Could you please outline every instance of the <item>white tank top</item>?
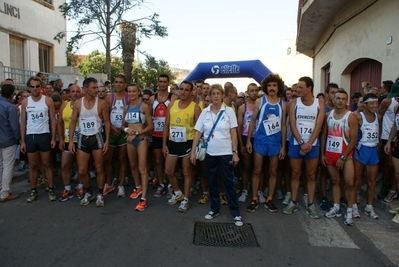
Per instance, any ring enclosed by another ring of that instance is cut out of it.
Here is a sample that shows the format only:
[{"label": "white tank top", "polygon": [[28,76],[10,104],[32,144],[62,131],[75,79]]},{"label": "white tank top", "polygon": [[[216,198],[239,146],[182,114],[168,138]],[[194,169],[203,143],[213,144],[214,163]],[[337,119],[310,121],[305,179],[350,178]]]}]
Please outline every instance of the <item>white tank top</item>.
[{"label": "white tank top", "polygon": [[396,107],[398,106],[398,102],[396,101],[394,97],[393,97],[390,105],[387,109],[383,117],[382,122],[382,128],[381,139],[386,140],[388,140],[391,129],[393,125],[395,114]]},{"label": "white tank top", "polygon": [[98,112],[98,97],[95,98],[95,103],[93,107],[89,110],[85,108],[84,103],[84,97],[82,97],[81,104],[81,109],[79,117],[79,123],[80,133],[83,135],[87,136],[91,136],[101,132],[102,126],[102,119],[99,117]]},{"label": "white tank top", "polygon": [[30,95],[28,98],[28,101],[26,109],[27,125],[27,130],[26,134],[37,134],[50,133],[49,113],[49,109],[45,102],[46,96],[41,95],[40,101],[35,102]]},{"label": "white tank top", "polygon": [[[317,98],[314,98],[314,101],[311,106],[307,106],[302,103],[301,98],[297,98],[297,102],[295,107],[296,127],[298,130],[300,135],[304,142],[308,142],[309,139],[315,128],[318,115],[319,111],[319,102]],[[298,145],[298,141],[291,134],[290,144],[292,141],[294,145]],[[313,146],[318,145],[318,137],[312,145]]]},{"label": "white tank top", "polygon": [[379,141],[379,129],[378,114],[375,114],[375,118],[373,122],[368,122],[363,112],[359,112],[362,118],[362,123],[359,129],[360,132],[361,130],[361,139],[357,142],[360,144],[367,147],[374,147],[378,145]]}]

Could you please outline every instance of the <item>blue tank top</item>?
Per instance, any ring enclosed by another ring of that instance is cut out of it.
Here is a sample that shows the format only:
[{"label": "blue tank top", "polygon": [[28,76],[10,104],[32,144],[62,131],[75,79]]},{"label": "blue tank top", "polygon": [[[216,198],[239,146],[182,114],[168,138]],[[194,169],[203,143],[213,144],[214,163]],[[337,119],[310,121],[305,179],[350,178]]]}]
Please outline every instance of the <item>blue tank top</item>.
[{"label": "blue tank top", "polygon": [[281,128],[283,117],[282,105],[283,105],[281,98],[278,103],[274,104],[269,103],[264,95],[261,101],[261,106],[260,106],[257,118],[257,123],[255,133],[254,142],[261,142],[267,144],[276,144],[281,145]]},{"label": "blue tank top", "polygon": [[125,121],[129,124],[144,124],[146,120],[145,119],[145,114],[140,111],[140,108],[142,104],[142,102],[140,102],[137,106],[133,108],[129,105],[125,116]]}]

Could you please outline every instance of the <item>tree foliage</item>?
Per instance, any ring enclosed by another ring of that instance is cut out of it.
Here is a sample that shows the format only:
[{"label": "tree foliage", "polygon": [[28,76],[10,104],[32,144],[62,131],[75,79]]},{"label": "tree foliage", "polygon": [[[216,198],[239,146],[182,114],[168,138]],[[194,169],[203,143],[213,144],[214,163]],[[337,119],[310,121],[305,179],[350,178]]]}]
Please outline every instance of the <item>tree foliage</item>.
[{"label": "tree foliage", "polygon": [[[67,52],[73,52],[81,46],[83,38],[89,41],[101,41],[105,48],[106,52],[106,73],[110,78],[111,70],[111,51],[120,48],[119,35],[119,26],[123,20],[124,14],[128,11],[145,5],[145,0],[68,0],[58,7],[63,16],[69,20],[76,21],[77,29],[70,38],[67,43]],[[163,37],[167,36],[167,28],[160,24],[158,13],[153,13],[152,15],[144,17],[126,21],[136,24],[139,35],[149,38],[153,36],[158,36]],[[66,36],[66,32],[60,32],[53,38],[59,42]],[[118,40],[115,45],[111,45],[111,38],[115,36]]]},{"label": "tree foliage", "polygon": [[[79,65],[81,74],[86,77],[88,74],[95,73],[105,73],[106,67],[105,68],[106,62],[106,58],[105,53],[101,53],[97,50],[95,50],[88,55],[87,55],[83,62]],[[115,77],[116,76],[122,73],[123,73],[123,63],[121,57],[111,56],[111,74],[110,79],[113,81]]]},{"label": "tree foliage", "polygon": [[170,79],[170,83],[173,83],[176,78],[167,62],[163,60],[157,60],[151,56],[147,56],[144,63],[139,63],[134,65],[133,74],[133,78],[135,82],[139,84],[141,88],[147,88],[152,83],[156,88],[159,74],[168,74]]}]

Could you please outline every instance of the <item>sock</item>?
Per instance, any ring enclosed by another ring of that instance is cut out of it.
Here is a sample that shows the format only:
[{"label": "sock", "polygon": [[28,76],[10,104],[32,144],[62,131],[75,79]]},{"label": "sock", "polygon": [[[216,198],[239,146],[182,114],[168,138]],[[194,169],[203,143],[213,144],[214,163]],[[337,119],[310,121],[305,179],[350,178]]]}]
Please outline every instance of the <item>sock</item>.
[{"label": "sock", "polygon": [[103,195],[103,189],[98,189],[100,195]]},{"label": "sock", "polygon": [[312,203],[308,203],[308,207],[309,207],[314,204]]},{"label": "sock", "polygon": [[258,198],[257,197],[253,197],[252,200],[256,202],[258,201]]},{"label": "sock", "polygon": [[347,213],[352,213],[352,208],[347,208]]},{"label": "sock", "polygon": [[372,208],[372,205],[366,204],[366,209],[369,210]]},{"label": "sock", "polygon": [[190,200],[188,198],[184,197],[184,200],[188,202]]},{"label": "sock", "polygon": [[257,195],[259,196],[263,193],[261,191],[258,191]]},{"label": "sock", "polygon": [[358,209],[357,204],[353,204],[352,207],[353,209],[357,209],[357,207]]},{"label": "sock", "polygon": [[286,192],[286,195],[291,195],[291,192]]},{"label": "sock", "polygon": [[85,186],[81,183],[79,183],[78,186],[78,188],[83,188]]},{"label": "sock", "polygon": [[146,198],[142,198],[139,200],[143,201],[146,201]]},{"label": "sock", "polygon": [[248,190],[243,190],[242,193],[245,193],[243,194],[248,195]]},{"label": "sock", "polygon": [[65,188],[65,190],[70,191],[71,191],[71,185],[66,185]]},{"label": "sock", "polygon": [[292,200],[293,204],[297,205],[298,204],[296,200],[294,200],[296,201]]},{"label": "sock", "polygon": [[[172,188],[172,185],[170,184],[168,184],[168,188]],[[164,187],[164,183],[162,186]]]},{"label": "sock", "polygon": [[104,186],[104,188],[108,187],[108,183],[105,183]]},{"label": "sock", "polygon": [[92,188],[90,187],[86,188],[85,187],[85,191],[88,193],[92,194],[93,192],[92,193]]},{"label": "sock", "polygon": [[37,192],[37,188],[33,188],[30,190],[35,191]]},{"label": "sock", "polygon": [[327,197],[323,197],[322,200],[326,200],[327,202]]},{"label": "sock", "polygon": [[135,189],[139,189],[143,186],[139,185],[135,187],[137,188]]},{"label": "sock", "polygon": [[268,196],[266,202],[272,201],[272,197]]},{"label": "sock", "polygon": [[334,208],[338,210],[340,209],[340,204],[338,204],[334,203]]}]

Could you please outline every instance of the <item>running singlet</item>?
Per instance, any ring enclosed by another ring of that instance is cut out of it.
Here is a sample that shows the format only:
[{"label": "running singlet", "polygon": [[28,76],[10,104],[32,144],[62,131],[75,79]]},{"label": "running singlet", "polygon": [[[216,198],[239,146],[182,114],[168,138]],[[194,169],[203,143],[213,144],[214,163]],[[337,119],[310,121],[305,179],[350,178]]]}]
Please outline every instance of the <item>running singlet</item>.
[{"label": "running singlet", "polygon": [[378,114],[376,113],[373,115],[375,116],[374,121],[370,122],[368,122],[363,112],[359,112],[362,118],[362,123],[358,131],[358,140],[357,149],[360,149],[360,146],[373,147],[377,146],[379,142],[379,129]]},{"label": "running singlet", "polygon": [[113,93],[111,98],[110,115],[110,119],[111,125],[117,128],[121,128],[122,126],[122,120],[124,107],[128,101],[128,96],[129,95],[125,94],[125,97],[120,100],[115,99],[115,95]]},{"label": "running singlet", "polygon": [[[67,143],[69,142],[69,126],[72,116],[72,111],[73,111],[71,107],[71,101],[70,101],[66,103],[66,105],[63,110],[62,116],[61,120],[62,119],[64,123],[64,142]],[[73,143],[77,142],[79,134],[79,125],[78,121],[77,121],[73,138]]]},{"label": "running singlet", "polygon": [[181,109],[177,106],[180,100],[175,100],[170,110],[170,121],[169,136],[169,140],[180,143],[181,142],[185,142],[188,140],[193,140],[195,131],[194,129],[195,123],[195,102],[191,102],[185,109]]},{"label": "running singlet", "polygon": [[[327,126],[328,131],[327,135],[325,156],[333,158],[339,158],[346,149],[350,141],[350,130],[348,122],[349,115],[351,114],[351,111],[347,111],[345,115],[341,119],[337,120],[334,117],[334,110],[332,110],[329,115],[327,119]],[[352,157],[353,150],[346,156],[348,157]]]},{"label": "running singlet", "polygon": [[[252,119],[253,111],[249,109],[247,103],[243,104],[245,105],[244,107],[243,124],[242,135],[244,136],[248,136],[248,131],[250,122]],[[253,132],[252,137],[254,137],[254,133]]]},{"label": "running singlet", "polygon": [[395,114],[395,110],[398,105],[398,103],[395,99],[394,97],[392,98],[391,99],[391,103],[389,107],[387,108],[385,113],[382,119],[382,126],[381,139],[386,140],[388,140],[391,128],[392,128],[394,120]]},{"label": "running singlet", "polygon": [[138,105],[133,108],[128,105],[128,106],[125,117],[125,121],[129,124],[144,124],[146,120],[145,115],[145,114],[140,111],[140,110],[142,103],[141,101]]},{"label": "running singlet", "polygon": [[[296,123],[296,127],[298,130],[302,140],[304,140],[305,143],[308,142],[314,130],[319,111],[319,102],[317,98],[314,98],[314,102],[311,106],[307,106],[302,103],[301,98],[297,98],[296,102],[295,111]],[[290,144],[299,145],[297,140],[291,134]],[[319,139],[317,138],[311,146],[319,146]]]},{"label": "running singlet", "polygon": [[257,119],[257,123],[255,133],[254,142],[262,142],[268,144],[281,144],[281,129],[283,113],[282,108],[283,103],[280,98],[277,104],[272,104],[268,102],[266,97],[264,95],[261,99],[261,104],[258,115]]},{"label": "running singlet", "polygon": [[36,102],[32,100],[32,96],[28,97],[28,102],[26,107],[27,129],[27,134],[37,134],[50,133],[49,113],[49,109],[45,102],[46,96],[41,95],[40,100]]},{"label": "running singlet", "polygon": [[153,106],[153,117],[154,129],[152,132],[152,136],[155,137],[160,137],[162,138],[165,121],[167,110],[168,105],[169,105],[172,94],[170,92],[165,102],[159,102],[157,98],[158,96],[159,95],[155,94]]},{"label": "running singlet", "polygon": [[85,108],[84,103],[84,97],[82,97],[81,104],[81,109],[79,117],[79,122],[80,134],[87,136],[91,136],[101,132],[102,126],[102,119],[99,117],[98,112],[98,97],[95,98],[95,103],[93,107],[89,110]]}]

